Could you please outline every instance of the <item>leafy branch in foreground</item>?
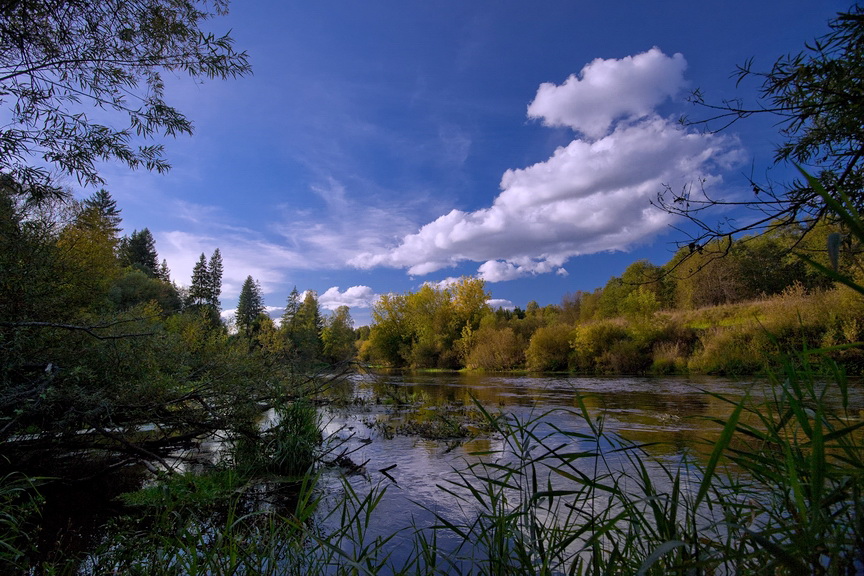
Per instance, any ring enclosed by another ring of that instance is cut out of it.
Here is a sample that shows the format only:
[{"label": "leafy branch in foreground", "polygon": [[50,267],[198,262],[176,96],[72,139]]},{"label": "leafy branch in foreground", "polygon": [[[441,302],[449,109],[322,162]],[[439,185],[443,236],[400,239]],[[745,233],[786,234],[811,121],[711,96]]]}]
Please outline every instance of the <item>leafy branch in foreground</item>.
[{"label": "leafy branch in foreground", "polygon": [[[0,8],[0,101],[11,119],[0,131],[0,174],[5,185],[28,197],[36,198],[60,192],[50,184],[49,164],[87,185],[103,183],[95,164],[101,160],[116,159],[132,168],[142,167],[161,172],[169,169],[161,145],[136,145],[136,139],[192,133],[192,121],[165,101],[164,72],[182,72],[195,79],[227,78],[245,75],[251,71],[246,52],[237,52],[229,35],[216,36],[201,29],[207,20],[227,10],[227,0],[150,0],[146,2],[123,0],[84,1],[37,0],[22,2],[4,2]],[[126,127],[114,128],[120,118],[125,117]]]},{"label": "leafy branch in foreground", "polygon": [[[864,186],[864,87],[860,81],[864,74],[864,7],[856,3],[830,21],[828,32],[805,46],[803,51],[778,58],[769,71],[756,71],[752,60],[737,68],[738,84],[753,77],[762,83],[756,104],[748,105],[739,99],[710,104],[698,89],[690,98],[694,104],[710,112],[705,119],[683,119],[688,125],[701,125],[712,131],[724,130],[734,123],[755,115],[769,115],[776,119],[784,140],[775,150],[775,163],[793,162],[808,168],[832,198],[838,199],[845,195],[856,209],[864,208],[864,197],[860,194]],[[825,217],[833,217],[834,213],[823,194],[814,189],[811,178],[797,179],[777,186],[758,182],[751,177],[752,197],[731,199],[713,198],[689,187],[681,191],[667,190],[660,194],[656,204],[668,212],[684,216],[697,225],[697,231],[688,242],[695,246],[703,246],[715,239],[729,238],[746,232],[755,233],[798,225],[803,221],[808,229]],[[726,218],[717,224],[709,218],[709,209],[742,207],[751,210],[755,216],[741,222]]]}]

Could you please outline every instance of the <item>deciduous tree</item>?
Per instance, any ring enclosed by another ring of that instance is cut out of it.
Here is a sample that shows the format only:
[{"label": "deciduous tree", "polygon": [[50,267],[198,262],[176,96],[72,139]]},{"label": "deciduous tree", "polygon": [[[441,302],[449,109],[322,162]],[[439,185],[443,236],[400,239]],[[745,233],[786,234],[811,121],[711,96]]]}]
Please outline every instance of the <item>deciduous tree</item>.
[{"label": "deciduous tree", "polygon": [[[166,101],[162,73],[184,73],[196,79],[233,77],[251,72],[245,53],[235,51],[230,35],[218,36],[206,30],[206,20],[227,10],[227,0],[149,0],[141,3],[128,0],[75,1],[31,0],[4,2],[0,8],[0,91],[5,119],[0,134],[0,173],[18,192],[34,198],[61,193],[51,182],[49,165],[85,184],[101,184],[96,162],[115,158],[131,167],[163,171],[169,167],[160,144],[144,144],[141,139],[192,133],[192,122]],[[100,124],[87,111],[94,109],[106,110],[110,118]]]},{"label": "deciduous tree", "polygon": [[296,358],[301,368],[320,360],[322,351],[321,334],[323,323],[317,296],[314,291],[308,289],[291,322],[290,331]]},{"label": "deciduous tree", "polygon": [[355,338],[352,319],[350,313],[349,307],[344,305],[338,307],[325,321],[321,337],[323,345],[323,353],[326,360],[332,363],[339,363],[352,360],[356,354]]}]

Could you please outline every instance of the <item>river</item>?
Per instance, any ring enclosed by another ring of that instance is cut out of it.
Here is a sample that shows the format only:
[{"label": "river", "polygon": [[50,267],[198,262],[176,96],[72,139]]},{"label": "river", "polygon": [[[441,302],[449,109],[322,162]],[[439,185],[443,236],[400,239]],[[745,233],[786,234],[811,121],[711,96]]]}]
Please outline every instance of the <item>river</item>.
[{"label": "river", "polygon": [[[615,451],[623,445],[640,445],[637,456],[662,491],[666,489],[662,467],[690,470],[687,461],[704,463],[736,401],[746,395],[758,399],[772,393],[767,380],[706,377],[572,377],[564,375],[521,375],[435,372],[426,373],[359,373],[333,384],[320,411],[325,440],[322,459],[342,466],[324,466],[316,488],[323,494],[318,513],[321,532],[339,528],[339,516],[325,517],[327,511],[342,502],[348,489],[359,499],[384,491],[366,527],[365,539],[395,535],[387,545],[396,566],[409,556],[416,528],[428,528],[443,522],[469,522],[481,505],[459,472],[482,461],[512,462],[551,452],[594,456],[575,461],[573,469],[594,475],[634,464],[633,451]],[[87,495],[86,518],[91,533],[110,516],[115,504],[105,498],[115,491],[99,487],[100,493]],[[492,422],[497,418],[519,423],[518,429],[533,433],[521,439],[505,438]],[[859,386],[850,388],[848,402],[854,415],[864,416],[864,390]],[[436,545],[440,551],[456,547],[462,542],[452,531],[442,531]],[[52,520],[73,528],[82,520],[71,517]],[[82,497],[65,494],[62,498],[73,503]],[[840,394],[829,394],[833,402],[841,403]],[[220,446],[209,443],[209,449],[218,454]]]},{"label": "river", "polygon": [[[348,483],[361,496],[371,490],[387,488],[369,527],[369,535],[385,537],[397,531],[394,559],[397,565],[411,543],[413,528],[428,528],[445,518],[454,522],[471,516],[479,507],[457,472],[482,460],[514,461],[514,444],[502,442],[501,435],[484,428],[483,409],[491,416],[501,413],[531,425],[546,447],[573,453],[605,451],[604,470],[628,465],[629,452],[614,452],[623,444],[640,444],[645,464],[661,491],[669,480],[660,472],[662,464],[673,470],[687,458],[704,463],[734,404],[746,394],[755,399],[771,393],[766,380],[707,377],[588,377],[474,374],[470,373],[360,374],[332,392],[344,400],[321,411],[325,432],[334,448],[331,454],[350,453],[350,460],[361,468],[349,470]],[[320,486],[338,501],[344,490],[342,475],[332,472],[323,476]],[[444,549],[460,542],[451,532],[443,531],[437,546]],[[597,474],[595,458],[580,464],[587,474]],[[864,407],[861,391],[857,388],[850,399],[852,406]],[[591,440],[601,427],[605,438],[598,444]],[[596,429],[591,430],[586,414]]]}]

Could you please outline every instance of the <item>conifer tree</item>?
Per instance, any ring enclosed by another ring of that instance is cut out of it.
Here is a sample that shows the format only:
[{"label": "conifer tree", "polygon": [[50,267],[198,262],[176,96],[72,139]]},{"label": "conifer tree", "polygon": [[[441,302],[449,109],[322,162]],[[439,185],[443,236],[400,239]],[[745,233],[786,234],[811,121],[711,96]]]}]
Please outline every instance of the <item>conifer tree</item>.
[{"label": "conifer tree", "polygon": [[210,305],[219,310],[221,306],[219,299],[221,293],[223,270],[223,264],[220,249],[216,248],[211,256],[207,270],[209,282],[209,288],[208,301]]},{"label": "conifer tree", "polygon": [[88,198],[84,200],[84,208],[94,210],[103,218],[107,230],[111,232],[113,235],[118,236],[121,229],[120,225],[122,221],[120,214],[121,210],[117,208],[116,200],[113,199],[108,191],[104,189],[100,189]]},{"label": "conifer tree", "polygon": [[235,322],[238,332],[242,333],[249,337],[253,334],[258,324],[258,317],[265,312],[260,284],[250,276],[244,281],[238,301],[235,317]]},{"label": "conifer tree", "polygon": [[170,276],[170,270],[167,264],[167,260],[163,259],[158,271],[157,272],[157,278],[165,282],[171,283]]},{"label": "conifer tree", "polygon": [[204,254],[202,253],[193,268],[191,284],[189,291],[189,295],[192,305],[201,305],[209,301],[209,291],[210,277],[206,259]]},{"label": "conifer tree", "polygon": [[285,310],[282,316],[282,326],[286,331],[293,325],[294,319],[299,309],[300,303],[299,293],[295,285],[294,286],[287,300]]},{"label": "conifer tree", "polygon": [[140,231],[134,230],[131,236],[123,238],[120,243],[120,257],[121,261],[124,265],[139,269],[144,272],[150,277],[157,277],[159,266],[158,255],[155,245],[155,240],[147,227]]}]

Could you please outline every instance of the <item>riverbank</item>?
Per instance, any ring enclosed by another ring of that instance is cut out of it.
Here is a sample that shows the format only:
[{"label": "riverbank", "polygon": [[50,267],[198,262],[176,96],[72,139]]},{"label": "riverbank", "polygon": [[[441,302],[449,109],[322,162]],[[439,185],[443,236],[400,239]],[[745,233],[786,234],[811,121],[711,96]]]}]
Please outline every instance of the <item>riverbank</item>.
[{"label": "riverbank", "polygon": [[[258,574],[493,574],[495,565],[508,565],[506,573],[559,573],[577,565],[588,571],[612,568],[635,574],[645,563],[649,574],[684,566],[715,569],[737,564],[739,574],[760,574],[760,562],[784,573],[784,564],[754,541],[735,551],[722,528],[730,513],[752,516],[780,488],[769,482],[803,480],[823,482],[822,494],[801,493],[814,516],[823,506],[833,513],[855,513],[829,498],[852,498],[850,479],[861,468],[860,417],[864,408],[864,390],[835,382],[827,394],[804,374],[791,385],[772,380],[664,377],[592,377],[487,375],[472,373],[415,373],[353,376],[342,383],[337,399],[320,408],[321,444],[310,472],[292,480],[273,472],[245,474],[229,460],[214,461],[179,474],[151,477],[145,488],[105,502],[117,512],[89,534],[87,547],[65,557],[59,552],[40,556],[44,570],[75,567],[79,574],[131,573],[134,566],[150,566],[155,574],[253,573]],[[807,431],[809,436],[786,436],[795,461],[774,461],[737,437],[771,441],[770,434]],[[787,475],[761,479],[746,467],[751,456]],[[797,527],[788,515],[764,537],[776,543]],[[808,407],[782,429],[771,426],[774,417],[797,406]],[[821,425],[822,455],[815,454],[811,438]],[[813,457],[822,462],[824,478],[813,479]],[[844,555],[850,534],[831,544]],[[426,435],[425,430],[449,430],[460,433]],[[631,540],[635,526],[645,533]],[[790,394],[779,401],[773,392]]]}]

